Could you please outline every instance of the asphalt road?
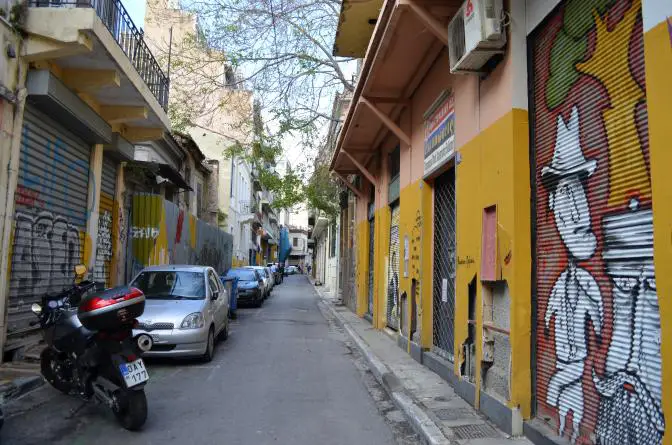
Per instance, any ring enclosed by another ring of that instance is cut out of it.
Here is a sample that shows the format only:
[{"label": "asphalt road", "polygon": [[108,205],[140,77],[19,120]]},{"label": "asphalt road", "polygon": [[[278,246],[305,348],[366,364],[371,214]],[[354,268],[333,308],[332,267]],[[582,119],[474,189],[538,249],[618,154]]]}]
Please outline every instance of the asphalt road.
[{"label": "asphalt road", "polygon": [[148,362],[151,379],[146,389],[150,415],[142,432],[132,433],[122,429],[108,410],[92,403],[83,404],[74,397],[67,397],[46,386],[5,406],[8,417],[0,434],[0,444],[124,444],[231,444],[252,445],[275,444],[301,445],[416,444],[418,439],[375,381],[355,349],[351,348],[341,329],[320,310],[318,298],[305,276],[289,276],[274,292],[261,309],[240,309],[238,320],[232,323],[230,338],[217,346],[215,359],[209,364],[187,361],[152,361]]}]

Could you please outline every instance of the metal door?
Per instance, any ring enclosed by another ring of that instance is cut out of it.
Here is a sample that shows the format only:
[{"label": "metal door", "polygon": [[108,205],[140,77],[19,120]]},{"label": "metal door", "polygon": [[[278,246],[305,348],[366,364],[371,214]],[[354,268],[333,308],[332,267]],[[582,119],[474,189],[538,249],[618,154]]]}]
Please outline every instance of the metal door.
[{"label": "metal door", "polygon": [[369,246],[368,269],[368,313],[373,316],[373,312],[374,280],[374,265],[375,251],[374,247],[375,235],[375,219],[371,218],[369,221]]},{"label": "metal door", "polygon": [[660,319],[653,264],[653,231],[641,3],[637,0],[617,0],[608,2],[567,2],[556,8],[532,36],[532,102],[534,227],[536,321],[535,338],[535,403],[537,417],[545,419],[556,432],[574,443],[660,444],[666,423],[662,409]]},{"label": "metal door", "polygon": [[116,172],[118,163],[114,159],[104,156],[102,170],[99,213],[99,222],[96,253],[96,257],[94,273],[94,279],[100,287],[111,287],[111,265],[113,245],[113,229],[114,201],[116,181]]},{"label": "metal door", "polygon": [[90,149],[85,142],[45,115],[27,105],[25,112],[22,132],[18,183],[15,198],[15,225],[11,257],[8,316],[8,340],[34,329],[28,323],[36,318],[30,311],[31,304],[38,301],[44,293],[60,291],[72,282],[74,265],[82,262],[86,218]]},{"label": "metal door", "polygon": [[387,285],[387,326],[393,329],[399,329],[399,254],[400,250],[399,245],[399,230],[400,208],[398,203],[392,207],[391,212],[390,241],[388,262]]},{"label": "metal door", "polygon": [[434,263],[433,286],[433,343],[435,351],[452,361],[454,357],[454,322],[455,300],[456,252],[456,231],[455,170],[451,169],[437,178],[434,185]]}]

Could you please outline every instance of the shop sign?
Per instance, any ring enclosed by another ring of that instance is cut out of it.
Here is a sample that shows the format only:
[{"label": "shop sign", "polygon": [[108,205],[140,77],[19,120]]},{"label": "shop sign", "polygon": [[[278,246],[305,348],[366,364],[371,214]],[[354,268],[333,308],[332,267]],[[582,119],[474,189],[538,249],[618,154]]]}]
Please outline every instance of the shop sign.
[{"label": "shop sign", "polygon": [[445,91],[434,103],[424,115],[424,177],[428,176],[451,159],[455,152],[455,126],[454,97],[451,91]]}]

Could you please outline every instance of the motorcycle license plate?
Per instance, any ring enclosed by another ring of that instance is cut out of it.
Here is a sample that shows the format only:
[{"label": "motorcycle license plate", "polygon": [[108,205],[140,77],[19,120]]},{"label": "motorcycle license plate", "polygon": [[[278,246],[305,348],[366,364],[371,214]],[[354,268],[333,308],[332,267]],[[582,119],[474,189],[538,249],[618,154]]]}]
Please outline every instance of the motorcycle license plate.
[{"label": "motorcycle license plate", "polygon": [[137,360],[132,362],[119,365],[120,371],[123,377],[128,388],[132,387],[147,381],[149,378],[148,372],[146,368],[142,359]]}]

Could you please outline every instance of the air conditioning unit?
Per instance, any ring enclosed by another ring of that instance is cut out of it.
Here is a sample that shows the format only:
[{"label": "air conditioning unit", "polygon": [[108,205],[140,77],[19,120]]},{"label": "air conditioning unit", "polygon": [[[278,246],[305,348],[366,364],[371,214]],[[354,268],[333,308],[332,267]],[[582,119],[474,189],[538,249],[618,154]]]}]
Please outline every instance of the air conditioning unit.
[{"label": "air conditioning unit", "polygon": [[448,25],[449,51],[450,67],[451,73],[478,73],[493,55],[503,53],[506,42],[506,33],[502,24],[503,20],[503,0],[466,0]]}]

